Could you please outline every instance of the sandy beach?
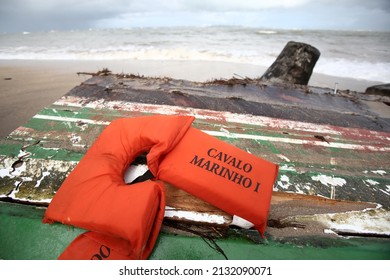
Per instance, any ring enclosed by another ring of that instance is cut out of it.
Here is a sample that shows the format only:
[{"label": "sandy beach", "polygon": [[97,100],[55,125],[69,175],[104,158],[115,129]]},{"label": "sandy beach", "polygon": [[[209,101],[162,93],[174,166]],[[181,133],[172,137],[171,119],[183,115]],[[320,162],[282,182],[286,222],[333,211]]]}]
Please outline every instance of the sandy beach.
[{"label": "sandy beach", "polygon": [[[221,78],[227,79],[237,75],[244,77],[255,78],[260,77],[268,67],[247,64],[220,62],[196,61],[178,61],[166,60],[162,61],[148,60],[95,60],[91,61],[79,60],[1,60],[0,65],[0,95],[1,99],[0,108],[0,137],[4,137],[24,123],[43,108],[47,106],[90,77],[89,75],[77,75],[77,72],[95,72],[107,68],[115,73],[121,73],[136,74],[154,77],[170,77],[176,79],[182,79],[201,82]],[[314,72],[309,83],[312,86],[334,88],[336,82],[339,89],[347,89],[364,92],[367,87],[381,83],[374,81],[356,80],[348,78],[342,78],[318,74]]]}]

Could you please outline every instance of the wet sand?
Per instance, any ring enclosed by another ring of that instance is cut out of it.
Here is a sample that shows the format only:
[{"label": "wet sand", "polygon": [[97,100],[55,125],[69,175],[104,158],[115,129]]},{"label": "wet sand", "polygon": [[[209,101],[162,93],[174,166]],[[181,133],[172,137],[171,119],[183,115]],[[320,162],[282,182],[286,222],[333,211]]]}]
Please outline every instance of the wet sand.
[{"label": "wet sand", "polygon": [[[77,72],[95,72],[107,68],[115,73],[122,73],[135,74],[154,77],[170,77],[176,79],[182,79],[201,82],[221,78],[226,79],[236,76],[240,77],[258,78],[264,73],[267,67],[246,64],[202,61],[143,61],[139,60],[113,61],[61,61],[13,60],[1,60],[0,65],[0,137],[4,137],[18,127],[22,125],[43,108],[49,105],[73,88],[89,78],[89,75],[77,75]],[[338,89],[349,89],[364,92],[367,87],[378,84],[380,82],[349,79],[330,76],[313,73],[309,85],[332,88],[337,84]]]}]

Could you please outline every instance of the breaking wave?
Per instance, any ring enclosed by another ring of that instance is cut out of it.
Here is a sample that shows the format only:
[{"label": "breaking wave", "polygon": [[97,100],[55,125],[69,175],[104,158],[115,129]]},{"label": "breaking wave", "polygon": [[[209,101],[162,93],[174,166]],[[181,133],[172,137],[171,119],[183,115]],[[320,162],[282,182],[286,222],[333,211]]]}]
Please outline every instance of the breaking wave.
[{"label": "breaking wave", "polygon": [[55,31],[36,33],[0,34],[0,59],[6,60],[19,59],[42,60],[158,60],[211,61],[218,61],[270,66],[288,41],[298,41],[308,43],[320,49],[321,55],[314,69],[315,72],[329,75],[384,82],[390,82],[390,52],[388,48],[390,41],[390,33],[368,32],[297,30],[273,30],[237,27],[192,27],[181,28],[145,28],[98,30]]}]

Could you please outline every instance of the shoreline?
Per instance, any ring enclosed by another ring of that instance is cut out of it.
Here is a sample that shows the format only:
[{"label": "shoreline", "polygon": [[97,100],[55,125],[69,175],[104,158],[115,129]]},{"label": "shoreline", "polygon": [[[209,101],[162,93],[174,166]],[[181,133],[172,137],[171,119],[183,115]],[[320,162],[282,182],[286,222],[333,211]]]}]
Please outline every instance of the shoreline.
[{"label": "shoreline", "polygon": [[[0,60],[0,96],[2,101],[0,105],[0,137],[4,137],[29,119],[46,106],[48,106],[75,87],[90,77],[89,75],[77,75],[77,72],[96,72],[106,67],[114,73],[135,74],[152,77],[168,77],[181,80],[188,80],[196,82],[203,82],[215,79],[229,79],[236,75],[251,78],[258,78],[266,71],[268,67],[249,64],[233,63],[228,62],[196,61],[150,60]],[[337,89],[347,89],[355,91],[364,92],[367,87],[382,83],[380,82],[337,77],[320,74],[314,72],[309,82],[309,86],[333,88],[337,82]]]}]

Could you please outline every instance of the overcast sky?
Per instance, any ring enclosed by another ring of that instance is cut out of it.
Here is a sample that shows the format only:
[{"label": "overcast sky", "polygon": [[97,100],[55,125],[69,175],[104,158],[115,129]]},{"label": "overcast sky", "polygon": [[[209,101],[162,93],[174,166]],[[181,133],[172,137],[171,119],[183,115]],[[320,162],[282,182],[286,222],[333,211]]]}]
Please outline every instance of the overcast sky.
[{"label": "overcast sky", "polygon": [[112,28],[178,26],[238,25],[242,26],[272,28],[296,29],[332,29],[355,30],[383,30],[390,31],[390,0],[83,0],[1,0],[0,9],[0,32],[42,31],[96,28]]}]

